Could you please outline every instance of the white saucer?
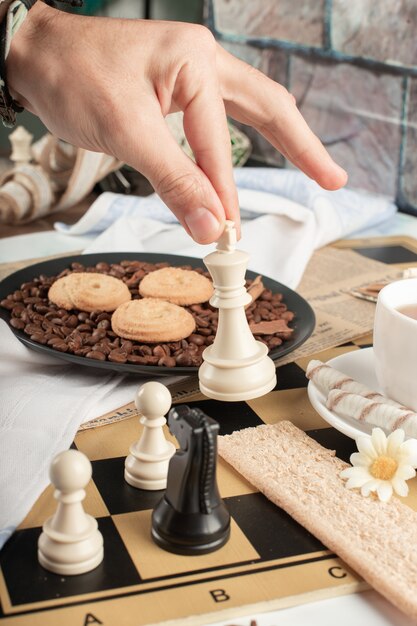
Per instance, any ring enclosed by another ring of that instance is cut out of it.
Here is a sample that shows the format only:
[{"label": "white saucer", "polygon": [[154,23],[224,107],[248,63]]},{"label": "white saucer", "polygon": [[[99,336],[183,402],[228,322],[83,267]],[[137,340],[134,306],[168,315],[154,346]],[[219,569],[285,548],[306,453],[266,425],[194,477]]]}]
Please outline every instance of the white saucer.
[{"label": "white saucer", "polygon": [[[371,389],[379,392],[381,391],[377,381],[375,373],[373,348],[364,348],[343,354],[328,361],[327,364],[365,385]],[[330,411],[326,406],[326,400],[324,396],[310,379],[307,389],[309,398],[312,405],[325,421],[342,433],[353,439],[362,434],[371,434],[373,426],[370,424],[360,422],[352,418],[344,418],[337,415]]]}]

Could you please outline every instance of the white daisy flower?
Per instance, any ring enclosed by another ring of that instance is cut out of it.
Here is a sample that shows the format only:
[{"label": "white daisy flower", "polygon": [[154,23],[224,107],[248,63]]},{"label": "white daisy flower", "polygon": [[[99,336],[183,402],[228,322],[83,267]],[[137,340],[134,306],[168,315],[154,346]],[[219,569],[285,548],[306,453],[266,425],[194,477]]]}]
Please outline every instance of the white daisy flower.
[{"label": "white daisy flower", "polygon": [[346,488],[360,488],[362,496],[368,496],[371,492],[375,492],[381,501],[388,502],[394,490],[399,496],[407,496],[409,488],[405,482],[416,475],[417,461],[417,439],[411,438],[404,442],[405,434],[402,429],[395,430],[387,437],[381,428],[374,428],[371,435],[364,435],[357,438],[356,442],[359,452],[352,454],[350,458],[352,466],[342,471],[340,475],[343,479],[347,479]]}]

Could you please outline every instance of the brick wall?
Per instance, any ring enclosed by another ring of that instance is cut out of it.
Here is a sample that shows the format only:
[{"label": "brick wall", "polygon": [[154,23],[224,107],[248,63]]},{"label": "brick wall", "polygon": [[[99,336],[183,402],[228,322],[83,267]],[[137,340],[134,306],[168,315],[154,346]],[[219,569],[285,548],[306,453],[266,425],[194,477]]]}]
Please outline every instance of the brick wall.
[{"label": "brick wall", "polygon": [[[284,85],[294,94],[301,112],[332,155],[349,172],[349,186],[389,195],[395,198],[401,209],[417,213],[417,0],[206,0],[206,22],[224,47]],[[253,158],[273,165],[291,167],[257,133],[245,127],[254,144]]]}]

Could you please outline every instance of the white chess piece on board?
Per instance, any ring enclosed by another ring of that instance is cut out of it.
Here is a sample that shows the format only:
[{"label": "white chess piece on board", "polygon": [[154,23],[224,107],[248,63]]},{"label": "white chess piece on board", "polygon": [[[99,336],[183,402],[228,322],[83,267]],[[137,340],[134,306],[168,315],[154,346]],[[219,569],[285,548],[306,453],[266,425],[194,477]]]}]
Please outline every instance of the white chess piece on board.
[{"label": "white chess piece on board", "polygon": [[224,401],[242,401],[262,396],[274,388],[276,384],[276,370],[273,361],[269,358],[267,346],[261,342],[256,341],[249,327],[244,307],[252,301],[245,287],[245,274],[249,256],[246,252],[235,249],[236,233],[234,222],[227,220],[224,232],[219,239],[215,251],[204,257],[204,262],[212,276],[215,290],[209,304],[219,309],[218,327],[214,342],[203,351],[203,362],[199,369],[200,390],[205,396]]},{"label": "white chess piece on board", "polygon": [[98,528],[97,521],[91,516],[85,513],[82,502],[85,496],[84,488],[92,477],[91,463],[83,453],[76,450],[71,449],[58,454],[52,461],[50,469],[50,479],[56,489],[54,496],[58,501],[58,506],[54,515],[45,521],[38,543],[38,558],[41,565],[46,569],[61,575],[77,575],[90,571],[99,565],[103,559],[103,538]]},{"label": "white chess piece on board", "polygon": [[147,490],[159,490],[166,488],[169,461],[175,452],[175,447],[173,443],[166,440],[163,430],[166,420],[164,416],[170,409],[172,401],[171,394],[165,385],[155,381],[143,384],[136,395],[135,404],[139,414],[141,415],[140,422],[143,426],[142,434],[139,440],[132,444],[125,462],[125,479],[131,486]]}]

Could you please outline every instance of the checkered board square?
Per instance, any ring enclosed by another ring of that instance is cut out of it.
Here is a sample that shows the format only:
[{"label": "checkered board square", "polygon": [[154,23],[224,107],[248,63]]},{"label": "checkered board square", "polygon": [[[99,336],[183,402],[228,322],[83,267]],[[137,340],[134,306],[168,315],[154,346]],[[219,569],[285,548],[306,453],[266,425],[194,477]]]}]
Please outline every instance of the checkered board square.
[{"label": "checkered board square", "polygon": [[[79,576],[63,577],[47,572],[37,562],[37,542],[43,522],[55,509],[52,486],[44,492],[28,516],[0,554],[0,624],[31,626],[94,624],[133,626],[162,623],[179,624],[203,624],[216,619],[236,620],[238,616],[360,590],[367,585],[318,540],[267,499],[220,458],[218,466],[218,485],[232,518],[231,538],[223,548],[211,554],[199,556],[180,556],[165,552],[154,544],[150,534],[152,510],[162,496],[162,491],[150,492],[134,489],[123,480],[124,460],[130,445],[141,434],[137,416],[107,426],[79,432],[73,445],[88,455],[93,464],[93,478],[86,490],[85,510],[97,518],[105,543],[105,559],[97,569]],[[289,419],[324,446],[335,450],[338,456],[347,460],[355,448],[354,442],[327,425],[311,406],[307,397],[305,371],[308,359],[301,360],[278,369],[278,383],[275,390],[263,397],[246,402],[226,403],[202,399],[192,403],[220,422],[220,434],[227,434],[242,428]],[[313,356],[324,361],[350,350],[357,350],[369,344],[369,338]],[[417,509],[417,486],[412,484],[408,503]]]}]

